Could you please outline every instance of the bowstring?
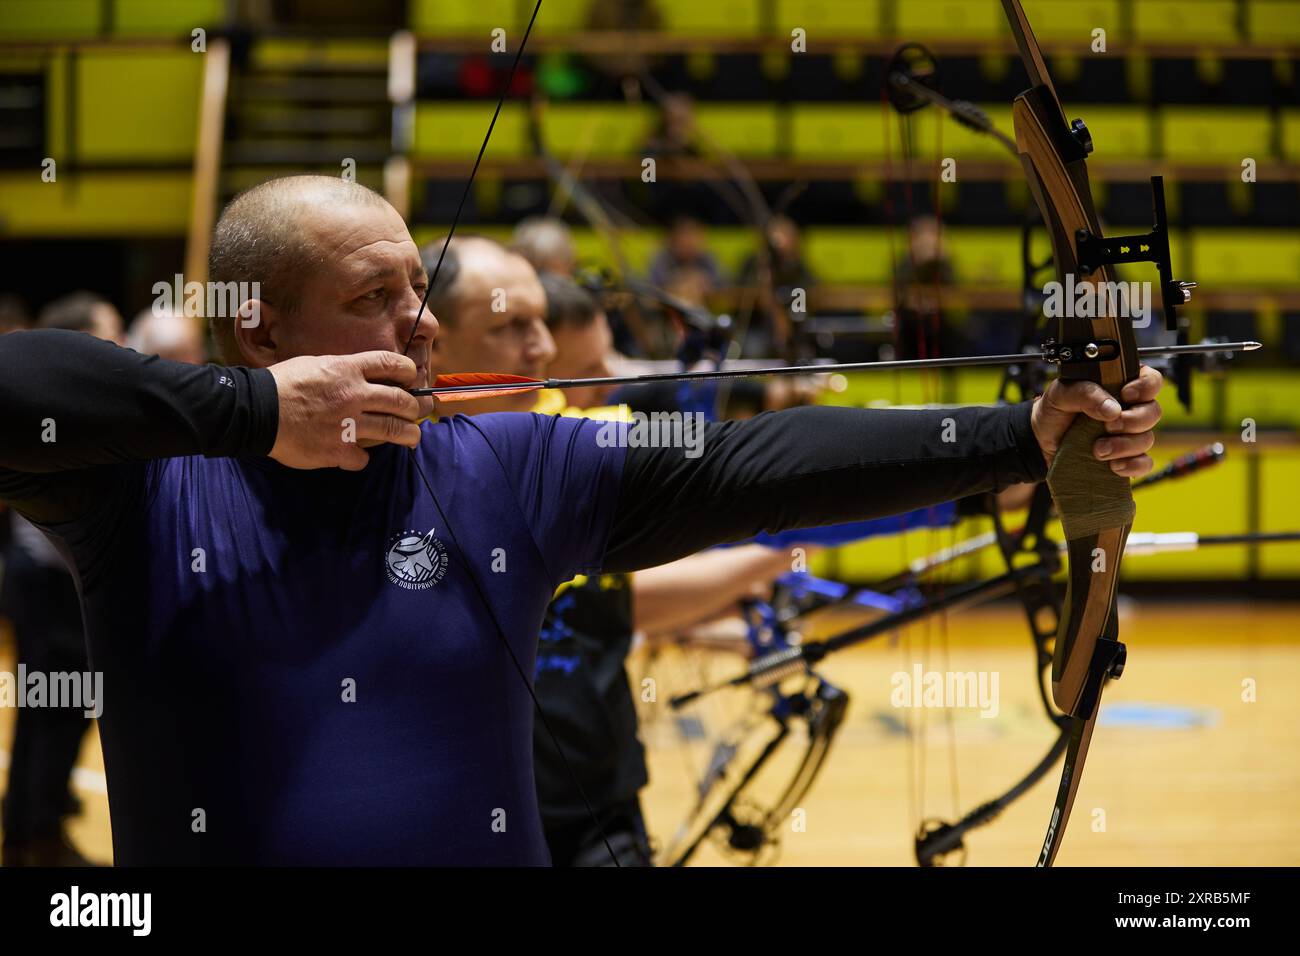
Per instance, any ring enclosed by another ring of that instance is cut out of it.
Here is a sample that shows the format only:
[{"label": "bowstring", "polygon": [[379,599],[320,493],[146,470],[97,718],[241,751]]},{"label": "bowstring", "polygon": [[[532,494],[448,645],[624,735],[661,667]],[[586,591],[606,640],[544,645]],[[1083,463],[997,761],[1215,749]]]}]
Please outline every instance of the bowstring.
[{"label": "bowstring", "polygon": [[[588,815],[600,836],[614,866],[623,866],[612,846],[583,786],[551,726],[531,681],[518,658],[488,597],[473,571],[467,556],[423,469],[416,449],[410,449],[410,458],[445,527],[466,569],[466,576],[484,607],[507,654],[527,691],[545,731],[582,799]],[[496,123],[513,83],[516,72],[540,9],[542,0],[537,0],[500,94],[490,123],[429,280],[416,317],[402,354],[407,355],[414,339],[449,246],[459,222]]]},{"label": "bowstring", "polygon": [[[908,756],[908,796],[915,833],[925,826],[928,765],[929,712],[923,707],[911,714]],[[895,310],[892,334],[895,351],[901,340],[902,301],[891,185],[895,182],[891,141],[891,111],[886,86],[882,83],[882,116],[885,162],[885,216]],[[911,232],[915,208],[913,193],[914,133],[912,115],[898,113],[898,137],[903,160],[903,203],[908,219],[907,253],[911,284],[918,284],[916,252]],[[916,315],[915,347],[918,358],[938,357],[941,351],[941,270],[935,267],[929,307]],[[935,618],[928,616],[922,624],[919,652],[923,671],[929,670],[933,644],[937,644],[944,674],[951,670],[947,611]],[[960,802],[955,723],[951,708],[945,707],[943,716],[947,746],[953,812],[960,814]],[[936,223],[936,257],[942,242],[942,225],[939,166],[932,184],[932,201]],[[923,601],[940,600],[946,587],[945,570],[920,585]],[[936,377],[922,374],[922,402],[937,402],[942,396]],[[944,537],[942,530],[931,524],[926,536],[928,553],[937,553]],[[899,644],[904,662],[910,665],[913,655],[911,628],[903,630]],[[942,157],[943,115],[936,110],[936,156]],[[907,533],[905,528],[899,532],[900,552],[904,567],[910,563]],[[895,374],[895,404],[903,404],[902,376]],[[954,524],[951,543],[955,544],[957,532]]]}]

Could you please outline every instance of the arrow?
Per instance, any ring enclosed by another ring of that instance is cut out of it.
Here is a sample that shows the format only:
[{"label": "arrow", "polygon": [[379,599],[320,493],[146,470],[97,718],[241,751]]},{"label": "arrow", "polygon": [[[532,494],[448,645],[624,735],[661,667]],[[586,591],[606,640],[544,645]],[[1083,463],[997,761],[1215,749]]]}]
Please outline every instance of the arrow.
[{"label": "arrow", "polygon": [[[502,373],[477,372],[437,375],[433,386],[409,390],[413,396],[433,396],[444,402],[464,401],[519,393],[532,390],[616,386],[675,381],[692,381],[791,375],[806,375],[858,371],[894,371],[898,370],[1015,365],[1027,361],[1042,361],[1057,364],[1071,361],[1070,349],[1048,342],[1042,351],[996,355],[775,367],[756,369],[731,369],[574,379],[540,379]],[[1226,342],[1139,348],[1136,353],[1141,357],[1252,351],[1262,347],[1258,341]],[[1091,344],[1082,347],[1085,352],[1099,348]]]}]

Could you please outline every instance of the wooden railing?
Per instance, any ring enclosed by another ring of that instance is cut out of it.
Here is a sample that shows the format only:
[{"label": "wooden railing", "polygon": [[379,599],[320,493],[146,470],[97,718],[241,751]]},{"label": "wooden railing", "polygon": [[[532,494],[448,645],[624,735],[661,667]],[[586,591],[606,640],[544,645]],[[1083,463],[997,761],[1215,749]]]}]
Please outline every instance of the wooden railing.
[{"label": "wooden railing", "polygon": [[392,111],[392,153],[384,167],[383,176],[383,189],[385,197],[404,219],[409,219],[411,178],[412,174],[410,155],[413,143],[413,132],[417,87],[417,45],[414,35],[408,31],[393,33],[389,43],[388,74],[388,94]]},{"label": "wooden railing", "polygon": [[209,45],[205,58],[197,141],[194,163],[194,175],[190,222],[186,252],[184,273],[187,281],[206,282],[209,249],[216,217],[230,65],[230,50],[226,39],[214,39]]}]

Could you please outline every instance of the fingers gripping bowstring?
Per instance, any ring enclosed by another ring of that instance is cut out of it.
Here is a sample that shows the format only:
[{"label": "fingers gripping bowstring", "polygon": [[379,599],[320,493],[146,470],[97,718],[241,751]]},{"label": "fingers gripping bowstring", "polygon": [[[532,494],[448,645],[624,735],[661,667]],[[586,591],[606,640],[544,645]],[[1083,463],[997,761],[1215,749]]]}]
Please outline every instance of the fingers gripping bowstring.
[{"label": "fingers gripping bowstring", "polygon": [[[410,455],[417,472],[433,503],[440,519],[466,568],[466,576],[486,610],[509,658],[528,692],[537,715],[583,801],[587,813],[599,833],[614,866],[621,866],[588,797],[547,719],[530,679],[512,646],[488,597],[468,561],[466,551],[461,545],[420,463],[417,449],[412,449]],[[541,6],[541,0],[537,0],[502,89],[493,115],[431,275],[402,355],[407,355],[412,344],[447,251],[466,203],[496,123],[513,83],[516,72]]]}]

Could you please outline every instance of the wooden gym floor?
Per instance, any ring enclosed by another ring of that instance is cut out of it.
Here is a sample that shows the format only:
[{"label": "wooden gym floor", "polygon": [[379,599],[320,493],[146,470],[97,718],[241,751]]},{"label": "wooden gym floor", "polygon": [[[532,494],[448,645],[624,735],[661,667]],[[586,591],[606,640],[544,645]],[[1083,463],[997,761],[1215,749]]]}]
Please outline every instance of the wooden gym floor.
[{"label": "wooden gym floor", "polygon": [[[1125,675],[1109,687],[1058,866],[1295,865],[1300,863],[1300,604],[1253,604],[1245,602],[1170,603],[1126,601],[1121,633],[1130,650]],[[1018,610],[1007,606],[948,615],[946,640],[918,625],[899,641],[880,640],[823,662],[821,674],[850,693],[853,702],[821,777],[802,803],[803,831],[785,827],[778,862],[787,865],[913,866],[912,833],[918,816],[953,818],[1005,790],[1047,751],[1053,734],[1035,694],[1028,635]],[[695,715],[704,737],[685,743],[672,720],[649,704],[644,730],[653,778],[643,797],[651,832],[661,841],[670,836],[692,801],[692,780],[707,760],[710,736],[727,716],[725,702],[705,702]],[[909,713],[889,705],[890,676],[919,660],[927,633],[930,641],[929,669],[996,673],[1000,682],[999,713],[990,720],[973,710],[929,711],[923,742]],[[1003,815],[970,836],[968,865],[1032,866],[1042,842],[1060,774],[1059,766]],[[70,823],[70,834],[85,854],[106,862],[112,857],[107,800],[97,735],[86,739],[74,783],[86,812]],[[673,651],[651,661],[632,660],[634,675],[657,674],[660,702],[706,673],[716,679],[735,673],[737,660]],[[14,712],[0,709],[0,777],[6,776]],[[707,844],[695,862],[714,865],[724,858]],[[12,644],[0,647],[0,669],[13,671]],[[788,769],[803,740],[790,740],[788,758],[772,770]]]}]

